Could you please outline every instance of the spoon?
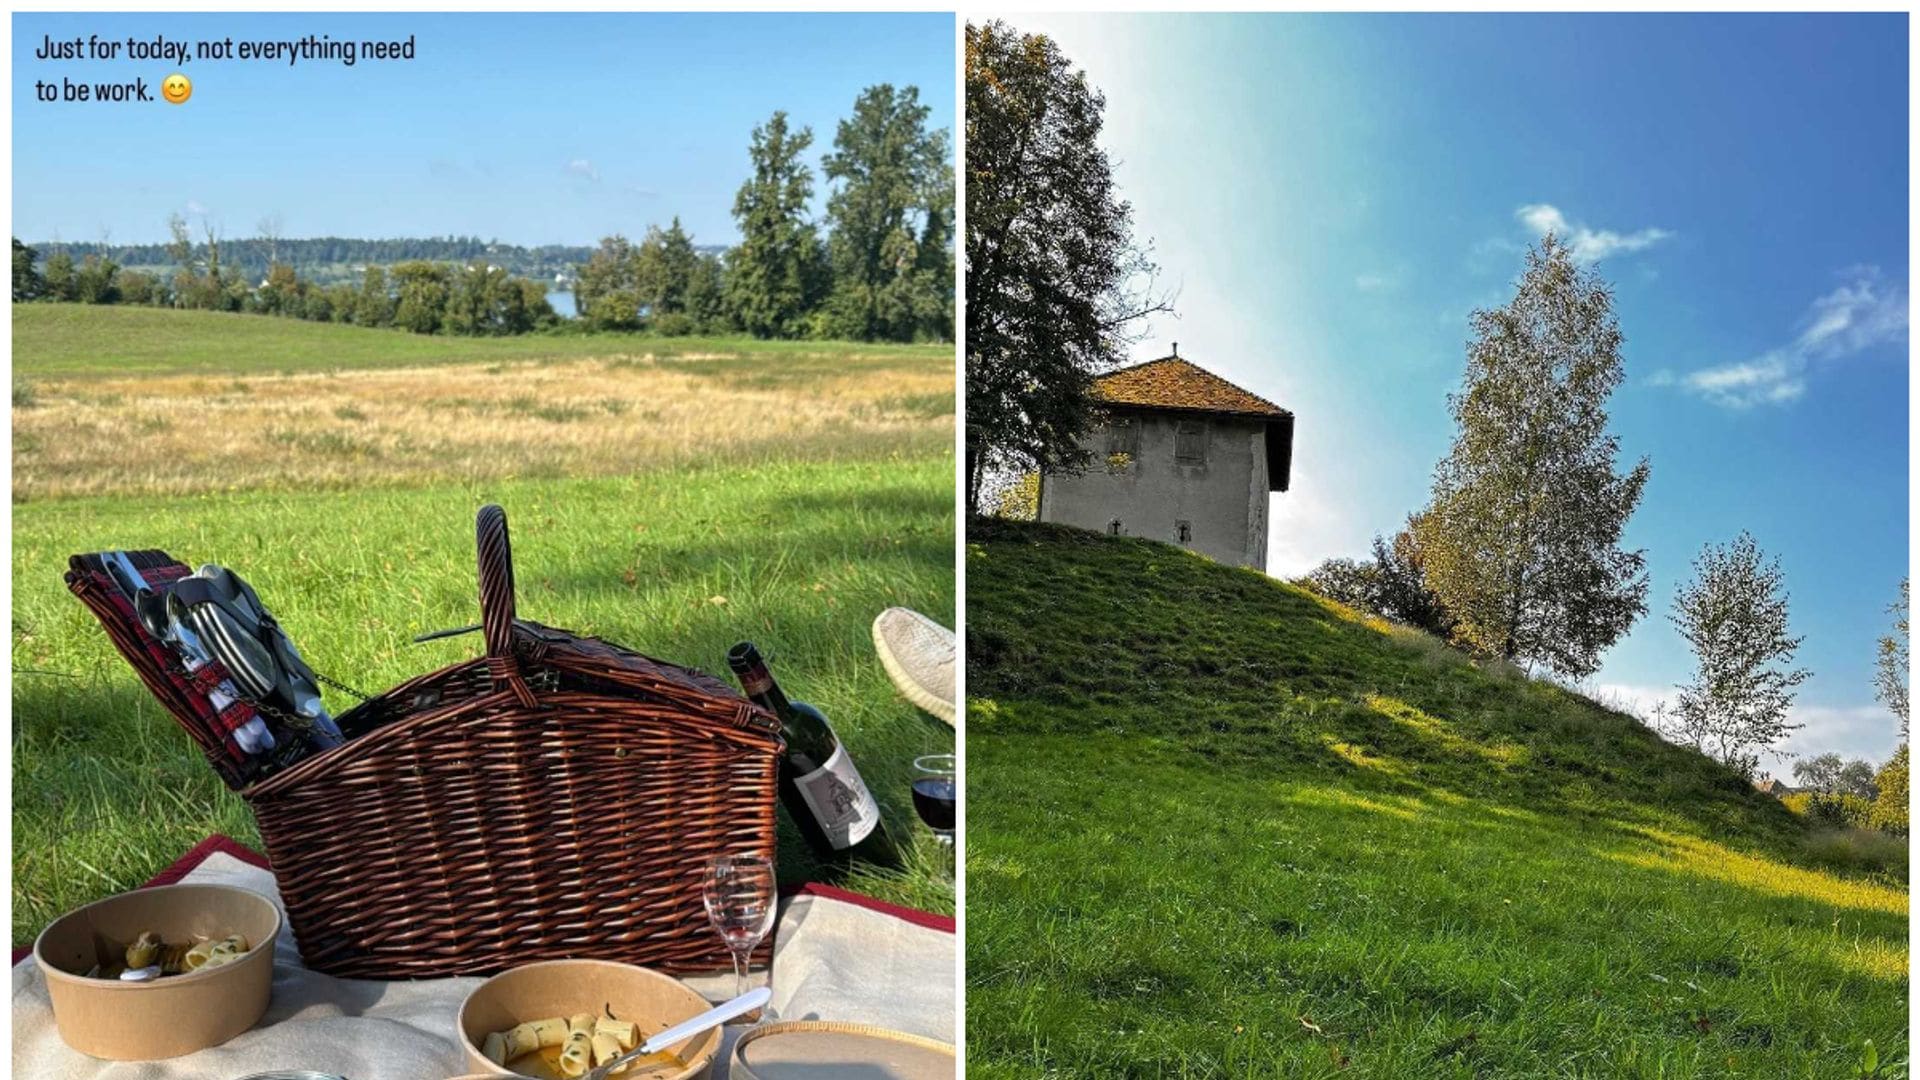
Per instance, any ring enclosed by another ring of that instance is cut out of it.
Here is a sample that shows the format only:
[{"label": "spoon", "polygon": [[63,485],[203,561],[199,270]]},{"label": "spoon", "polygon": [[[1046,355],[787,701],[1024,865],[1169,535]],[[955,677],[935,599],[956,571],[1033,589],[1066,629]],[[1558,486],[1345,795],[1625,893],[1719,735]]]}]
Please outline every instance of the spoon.
[{"label": "spoon", "polygon": [[771,990],[761,986],[655,1035],[634,1049],[585,1074],[582,1080],[608,1080],[616,1068],[663,1051],[669,1047],[736,1017],[764,1006],[771,999]]}]

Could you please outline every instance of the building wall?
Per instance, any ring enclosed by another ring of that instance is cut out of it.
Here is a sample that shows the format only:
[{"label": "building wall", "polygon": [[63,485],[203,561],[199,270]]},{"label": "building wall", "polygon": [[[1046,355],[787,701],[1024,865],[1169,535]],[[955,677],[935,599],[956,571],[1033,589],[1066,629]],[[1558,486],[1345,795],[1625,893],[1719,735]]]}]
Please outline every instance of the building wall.
[{"label": "building wall", "polygon": [[[1120,521],[1119,533],[1179,544],[1225,563],[1265,569],[1268,496],[1264,424],[1231,418],[1128,411],[1131,428],[1095,430],[1082,444],[1094,453],[1094,463],[1081,475],[1048,475],[1042,482],[1039,519],[1109,533],[1115,520]],[[1197,422],[1204,426],[1198,442],[1203,449],[1198,462],[1182,462],[1179,452],[1180,424]],[[1113,452],[1127,452],[1126,463],[1108,460]],[[1187,521],[1190,532],[1183,542],[1178,523]]]}]

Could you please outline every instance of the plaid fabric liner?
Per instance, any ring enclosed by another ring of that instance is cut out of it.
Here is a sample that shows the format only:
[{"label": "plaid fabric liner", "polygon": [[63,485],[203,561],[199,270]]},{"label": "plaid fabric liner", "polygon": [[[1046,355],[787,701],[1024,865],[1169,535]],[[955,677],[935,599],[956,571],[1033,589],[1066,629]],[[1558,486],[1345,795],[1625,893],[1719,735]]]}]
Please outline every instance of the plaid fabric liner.
[{"label": "plaid fabric liner", "polygon": [[[210,692],[231,676],[216,660],[189,674],[175,650],[155,639],[142,626],[132,604],[95,555],[73,556],[66,578],[69,589],[92,611],[146,686],[190,734],[227,785],[236,791],[246,787],[259,767],[239,746],[233,734],[257,715],[253,707],[238,699],[216,711]],[[191,575],[192,569],[158,550],[128,553],[148,586],[164,597],[170,585]]]}]

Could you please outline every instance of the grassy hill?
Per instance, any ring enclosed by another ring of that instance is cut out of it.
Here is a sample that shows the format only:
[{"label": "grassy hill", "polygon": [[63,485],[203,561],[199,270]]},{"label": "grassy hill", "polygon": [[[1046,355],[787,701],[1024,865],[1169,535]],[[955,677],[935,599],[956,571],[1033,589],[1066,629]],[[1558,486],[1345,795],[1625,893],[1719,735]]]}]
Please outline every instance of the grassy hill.
[{"label": "grassy hill", "polygon": [[973,521],[968,530],[968,1042],[970,1075],[1374,1077],[1855,1077],[1872,1038],[1887,1076],[1906,1073],[1907,898],[1903,844],[1811,833],[1800,819],[1706,757],[1666,744],[1635,720],[1554,685],[1477,665],[1427,637],[1371,619],[1250,571],[1226,568],[1168,546],[1053,527]]}]

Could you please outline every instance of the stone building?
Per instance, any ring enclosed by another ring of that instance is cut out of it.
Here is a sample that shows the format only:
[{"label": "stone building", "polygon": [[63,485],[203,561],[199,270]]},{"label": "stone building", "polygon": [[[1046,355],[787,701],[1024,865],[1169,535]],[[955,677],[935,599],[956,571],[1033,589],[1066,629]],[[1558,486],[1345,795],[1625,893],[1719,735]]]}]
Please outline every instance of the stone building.
[{"label": "stone building", "polygon": [[1288,489],[1294,418],[1290,412],[1181,358],[1176,344],[1168,357],[1116,370],[1097,379],[1093,388],[1108,415],[1108,422],[1092,431],[1082,444],[1095,456],[1085,473],[1042,476],[1039,498],[1038,519],[1110,533],[1166,541],[1200,552],[1224,563],[1265,569],[1269,495]]}]

